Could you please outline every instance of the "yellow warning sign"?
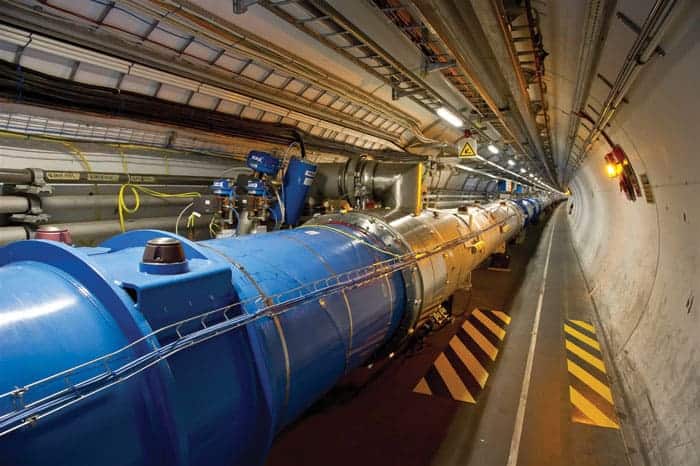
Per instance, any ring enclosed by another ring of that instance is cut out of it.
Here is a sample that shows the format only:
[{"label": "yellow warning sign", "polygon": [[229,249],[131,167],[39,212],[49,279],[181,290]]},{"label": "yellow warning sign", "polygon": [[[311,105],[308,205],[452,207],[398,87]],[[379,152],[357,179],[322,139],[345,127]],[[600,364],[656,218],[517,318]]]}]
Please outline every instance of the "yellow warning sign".
[{"label": "yellow warning sign", "polygon": [[464,145],[459,154],[459,157],[462,158],[473,157],[477,155],[476,152],[468,140]]}]

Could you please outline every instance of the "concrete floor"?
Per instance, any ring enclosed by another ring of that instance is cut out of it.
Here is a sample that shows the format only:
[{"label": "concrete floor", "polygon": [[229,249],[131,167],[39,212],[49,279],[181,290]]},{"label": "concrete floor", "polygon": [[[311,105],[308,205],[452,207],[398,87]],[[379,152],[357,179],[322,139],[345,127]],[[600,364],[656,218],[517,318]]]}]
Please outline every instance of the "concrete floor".
[{"label": "concrete floor", "polygon": [[[619,423],[612,399],[606,374],[603,341],[596,338],[592,306],[571,243],[565,208],[559,207],[547,224],[531,227],[524,242],[511,248],[512,261],[509,272],[480,269],[473,273],[473,289],[467,309],[502,310],[510,316],[510,324],[500,323],[506,334],[502,341],[488,335],[499,350],[495,362],[487,361],[488,378],[482,390],[474,396],[476,403],[457,401],[436,389],[431,396],[414,392],[417,383],[429,374],[436,358],[449,352],[448,345],[463,323],[463,318],[432,336],[423,347],[390,363],[354,372],[305,416],[280,435],[272,449],[267,466],[375,465],[492,466],[578,465],[595,466],[620,466],[629,464],[620,430],[612,426]],[[470,318],[485,335],[487,329]],[[533,325],[539,313],[539,325]]]}]

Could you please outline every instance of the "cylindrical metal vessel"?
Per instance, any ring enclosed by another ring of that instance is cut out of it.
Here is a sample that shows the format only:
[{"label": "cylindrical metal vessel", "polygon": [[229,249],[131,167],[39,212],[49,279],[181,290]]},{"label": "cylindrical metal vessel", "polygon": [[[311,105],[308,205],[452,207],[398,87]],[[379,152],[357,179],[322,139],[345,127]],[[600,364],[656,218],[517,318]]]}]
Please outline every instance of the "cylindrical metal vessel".
[{"label": "cylindrical metal vessel", "polygon": [[[376,212],[320,217],[312,224],[293,230],[195,243],[162,231],[144,230],[117,235],[96,248],[76,248],[50,241],[20,241],[0,249],[0,454],[3,465],[246,465],[262,464],[275,434],[312,404],[345,373],[363,363],[384,346],[400,342],[436,306],[464,284],[468,273],[493,250],[519,231],[525,217],[513,202],[502,202],[455,213],[426,211],[418,215]],[[155,249],[144,252],[146,244],[174,246],[173,241],[151,241],[161,236],[178,239],[187,262],[167,263]]]}]

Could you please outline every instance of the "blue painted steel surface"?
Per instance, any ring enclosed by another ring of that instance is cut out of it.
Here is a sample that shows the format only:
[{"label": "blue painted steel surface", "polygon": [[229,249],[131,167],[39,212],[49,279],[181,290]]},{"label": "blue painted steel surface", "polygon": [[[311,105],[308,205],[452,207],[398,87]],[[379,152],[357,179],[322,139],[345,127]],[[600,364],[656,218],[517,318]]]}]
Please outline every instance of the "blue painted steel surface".
[{"label": "blue painted steel surface", "polygon": [[[0,462],[4,465],[232,465],[261,464],[275,434],[335,384],[344,373],[365,361],[396,329],[405,305],[404,285],[399,272],[324,297],[299,304],[275,318],[266,317],[179,352],[124,382],[0,438]],[[294,297],[297,286],[370,265],[388,256],[337,232],[313,227],[238,238],[193,243],[182,239],[190,270],[177,275],[155,275],[140,271],[140,260],[146,240],[172,234],[156,231],[135,231],[116,236],[97,248],[74,248],[48,241],[21,241],[0,249],[0,393],[4,393],[115,350],[173,322],[236,302],[248,302],[233,309],[232,314],[254,313],[266,305],[266,298],[282,292]],[[99,368],[91,367],[49,384],[36,386],[14,397],[0,399],[0,425],[7,413],[96,375]],[[122,353],[108,364],[115,367],[179,338],[174,327]],[[347,228],[347,235],[360,234]],[[187,325],[200,327],[199,321]]]},{"label": "blue painted steel surface", "polygon": [[[14,422],[22,423],[39,413],[34,404],[57,392],[56,407],[65,399],[76,399],[74,404],[0,437],[0,465],[180,465],[261,465],[276,433],[300,414],[350,370],[361,364],[392,336],[408,307],[406,285],[401,273],[367,278],[321,296],[299,286],[326,279],[338,284],[337,274],[358,270],[388,259],[388,255],[367,244],[384,244],[341,222],[332,227],[314,226],[231,239],[219,239],[194,243],[180,237],[188,261],[184,273],[154,274],[140,264],[147,240],[173,234],[150,230],[128,232],[109,239],[98,248],[73,248],[60,243],[37,240],[16,242],[0,250],[0,395],[126,346],[157,329],[166,329],[136,344],[98,366],[92,365],[60,378],[0,398],[0,434]],[[185,346],[132,377],[99,392],[88,398],[72,398],[87,382],[105,374],[104,384],[112,381],[111,374],[182,341],[184,337],[228,322],[220,312],[208,320],[197,319],[175,328],[171,324],[234,304],[226,317],[243,321],[279,301],[280,293],[294,302],[282,313],[259,318],[195,345]],[[517,203],[531,221],[539,211],[541,204],[522,199]],[[18,421],[13,421],[16,412],[24,413]]]},{"label": "blue painted steel surface", "polygon": [[278,173],[281,163],[279,159],[268,153],[260,151],[250,151],[247,156],[246,161],[247,166],[256,172],[271,176],[275,176]]},{"label": "blue painted steel surface", "polygon": [[[317,166],[304,160],[296,158],[292,158],[289,163],[284,178],[283,198],[285,207],[285,222],[289,225],[298,225],[303,209],[308,191],[315,177]],[[274,210],[276,218],[281,218],[279,207],[276,205]]]}]

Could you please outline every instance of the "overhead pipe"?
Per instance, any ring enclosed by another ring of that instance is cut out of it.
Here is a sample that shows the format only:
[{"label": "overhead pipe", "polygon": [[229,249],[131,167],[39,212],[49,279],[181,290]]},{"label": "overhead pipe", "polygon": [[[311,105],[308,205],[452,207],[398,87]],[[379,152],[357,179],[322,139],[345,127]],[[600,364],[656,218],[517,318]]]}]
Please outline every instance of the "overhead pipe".
[{"label": "overhead pipe", "polygon": [[629,51],[621,69],[616,78],[601,109],[599,118],[583,143],[580,155],[576,161],[577,167],[583,160],[597,138],[615,115],[619,106],[636,80],[643,66],[647,64],[651,57],[656,51],[665,32],[671,24],[677,0],[657,0],[652,7],[634,43]]},{"label": "overhead pipe", "polygon": [[577,65],[577,74],[572,111],[569,117],[565,155],[566,159],[563,168],[559,174],[559,181],[565,185],[566,177],[580,121],[578,114],[588,98],[604,43],[604,39],[608,32],[613,17],[612,13],[616,4],[616,0],[589,0],[586,7],[586,19],[584,23],[583,36],[578,54]]}]

